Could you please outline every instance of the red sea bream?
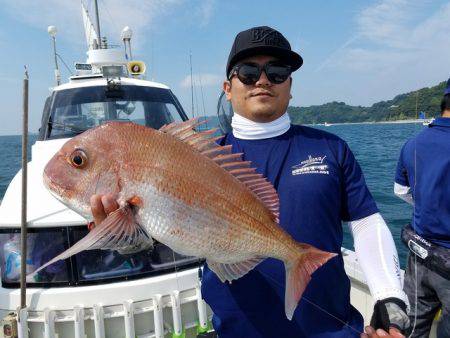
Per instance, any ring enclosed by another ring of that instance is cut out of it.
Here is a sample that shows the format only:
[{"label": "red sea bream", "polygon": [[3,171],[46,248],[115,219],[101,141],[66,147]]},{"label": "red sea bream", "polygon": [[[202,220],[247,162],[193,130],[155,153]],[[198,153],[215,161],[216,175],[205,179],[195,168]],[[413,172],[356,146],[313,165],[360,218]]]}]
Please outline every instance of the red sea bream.
[{"label": "red sea bream", "polygon": [[336,254],[322,251],[306,244],[298,243],[278,225],[278,196],[272,185],[252,168],[250,162],[242,161],[241,154],[231,154],[231,146],[218,146],[210,136],[212,132],[195,132],[193,128],[197,123],[192,120],[183,123],[174,123],[155,130],[131,123],[111,122],[87,131],[69,140],[49,162],[44,171],[44,181],[49,190],[62,202],[88,219],[92,218],[90,207],[90,197],[94,194],[112,194],[116,196],[120,208],[112,213],[83,239],[44,266],[88,249],[122,249],[150,246],[153,238],[168,246],[178,253],[205,258],[210,268],[224,282],[240,278],[268,256],[284,261],[286,269],[285,311],[290,320],[300,298],[313,272]]}]

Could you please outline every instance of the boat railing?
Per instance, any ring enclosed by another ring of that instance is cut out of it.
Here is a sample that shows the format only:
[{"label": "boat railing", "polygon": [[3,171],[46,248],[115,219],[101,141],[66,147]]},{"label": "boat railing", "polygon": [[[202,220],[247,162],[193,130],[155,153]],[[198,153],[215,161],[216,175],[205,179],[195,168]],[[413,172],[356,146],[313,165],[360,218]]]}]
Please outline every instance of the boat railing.
[{"label": "boat railing", "polygon": [[[87,326],[91,327],[88,331],[93,332],[95,338],[103,338],[109,336],[106,329],[107,321],[114,318],[123,319],[120,323],[114,325],[114,336],[121,336],[117,330],[123,329],[123,337],[130,338],[162,338],[169,333],[174,337],[184,337],[185,330],[196,327],[198,332],[205,332],[209,329],[208,308],[202,297],[199,284],[194,289],[181,291],[175,290],[168,294],[153,294],[149,299],[140,301],[126,300],[122,304],[106,306],[96,304],[92,307],[88,308],[78,305],[69,310],[58,310],[47,308],[42,311],[34,311],[24,308],[19,311],[18,326],[19,338],[29,338],[29,329],[39,324],[44,338],[58,338],[56,325],[73,325],[73,337],[78,338],[83,338],[87,335]],[[150,314],[151,315],[141,319],[141,327],[145,321],[145,326],[153,329],[143,334],[137,334],[136,326],[137,322],[135,317]],[[189,321],[183,323],[183,312],[181,308],[185,305],[191,305],[190,311],[195,311],[197,316],[194,320],[191,314]],[[37,332],[37,328],[33,328],[32,332]]]}]

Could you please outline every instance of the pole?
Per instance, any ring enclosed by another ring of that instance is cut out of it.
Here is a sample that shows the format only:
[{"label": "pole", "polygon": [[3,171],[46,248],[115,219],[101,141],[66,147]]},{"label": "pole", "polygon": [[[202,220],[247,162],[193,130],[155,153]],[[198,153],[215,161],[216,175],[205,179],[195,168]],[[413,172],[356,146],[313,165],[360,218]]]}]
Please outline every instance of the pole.
[{"label": "pole", "polygon": [[416,102],[415,106],[416,114],[416,119],[418,119],[418,99],[419,91],[417,91],[416,94],[416,100],[415,104]]},{"label": "pole", "polygon": [[98,9],[98,5],[97,0],[94,0],[95,6],[96,24],[97,32],[99,41],[98,42],[99,47],[101,50],[102,46],[102,41],[100,29],[99,13]]},{"label": "pole", "polygon": [[25,76],[23,82],[23,119],[22,142],[22,192],[21,196],[22,200],[21,207],[21,276],[20,280],[21,296],[21,308],[26,308],[26,268],[27,246],[27,164],[28,126],[28,90],[29,84],[28,71],[25,65]]},{"label": "pole", "polygon": [[133,60],[131,46],[131,39],[128,39],[128,46],[129,50],[130,60]]},{"label": "pole", "polygon": [[54,54],[55,70],[55,75],[56,85],[59,86],[60,84],[60,75],[59,68],[57,60],[56,43],[56,37],[54,36],[52,37],[53,43]]}]

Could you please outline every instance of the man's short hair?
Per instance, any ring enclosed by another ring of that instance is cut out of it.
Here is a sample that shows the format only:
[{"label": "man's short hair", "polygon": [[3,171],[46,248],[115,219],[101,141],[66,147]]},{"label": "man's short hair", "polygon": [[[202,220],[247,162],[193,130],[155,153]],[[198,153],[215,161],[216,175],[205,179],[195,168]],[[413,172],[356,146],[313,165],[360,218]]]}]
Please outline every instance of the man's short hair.
[{"label": "man's short hair", "polygon": [[443,99],[442,99],[440,107],[441,109],[441,114],[443,114],[445,110],[450,110],[450,93],[445,95],[444,95]]}]

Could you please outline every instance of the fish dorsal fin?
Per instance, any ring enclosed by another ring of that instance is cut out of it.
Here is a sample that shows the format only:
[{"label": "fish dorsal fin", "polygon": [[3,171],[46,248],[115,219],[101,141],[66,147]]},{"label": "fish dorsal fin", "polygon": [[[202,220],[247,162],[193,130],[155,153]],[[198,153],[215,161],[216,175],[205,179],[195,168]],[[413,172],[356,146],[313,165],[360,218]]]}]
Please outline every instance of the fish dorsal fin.
[{"label": "fish dorsal fin", "polygon": [[277,192],[269,181],[262,175],[255,172],[256,168],[251,167],[251,161],[242,161],[242,153],[231,153],[232,145],[220,146],[215,142],[222,137],[212,137],[217,130],[215,129],[199,132],[194,129],[206,121],[199,122],[198,119],[191,119],[180,123],[173,122],[160,128],[160,131],[171,135],[188,144],[205,156],[209,158],[222,168],[231,174],[241,182],[259,198],[272,213],[274,217],[274,221],[278,223],[279,209],[279,201]]}]

